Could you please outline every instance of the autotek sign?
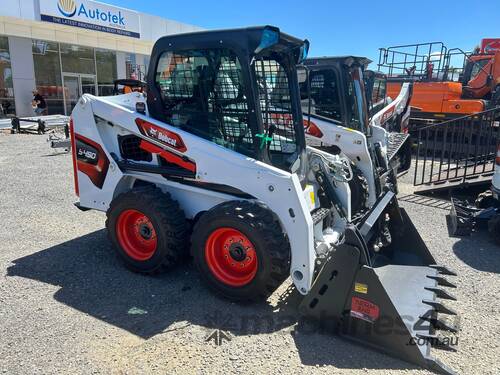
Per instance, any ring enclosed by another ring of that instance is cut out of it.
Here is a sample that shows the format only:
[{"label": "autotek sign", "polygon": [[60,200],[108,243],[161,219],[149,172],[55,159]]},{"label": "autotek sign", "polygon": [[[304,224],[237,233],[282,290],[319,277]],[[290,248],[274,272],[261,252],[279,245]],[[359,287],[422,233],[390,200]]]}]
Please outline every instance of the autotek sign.
[{"label": "autotek sign", "polygon": [[121,35],[138,38],[140,38],[140,30],[139,17],[138,13],[128,10],[96,2],[83,0],[40,0],[40,10],[41,20],[54,23]]}]

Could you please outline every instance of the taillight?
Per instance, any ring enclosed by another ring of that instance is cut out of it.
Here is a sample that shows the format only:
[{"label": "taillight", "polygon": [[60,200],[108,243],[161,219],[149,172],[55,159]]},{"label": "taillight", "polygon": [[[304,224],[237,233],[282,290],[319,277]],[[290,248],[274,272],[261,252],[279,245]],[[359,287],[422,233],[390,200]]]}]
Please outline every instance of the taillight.
[{"label": "taillight", "polygon": [[78,181],[77,166],[76,149],[76,145],[74,131],[73,119],[70,116],[70,139],[71,143],[72,159],[73,164],[74,180],[74,185],[75,193],[79,198],[79,186]]},{"label": "taillight", "polygon": [[500,144],[498,144],[497,148],[497,152],[495,160],[495,164],[500,166]]},{"label": "taillight", "polygon": [[313,122],[308,120],[304,120],[303,122],[306,134],[319,138],[323,137],[323,134],[317,125]]}]

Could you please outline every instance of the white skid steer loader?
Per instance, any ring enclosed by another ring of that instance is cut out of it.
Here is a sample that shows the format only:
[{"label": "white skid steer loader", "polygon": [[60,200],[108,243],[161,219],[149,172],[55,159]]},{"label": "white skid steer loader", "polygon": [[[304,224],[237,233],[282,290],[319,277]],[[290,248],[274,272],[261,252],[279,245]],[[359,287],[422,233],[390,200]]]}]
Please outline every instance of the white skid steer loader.
[{"label": "white skid steer loader", "polygon": [[[381,142],[377,142],[381,148],[376,151],[382,153],[378,158],[386,159],[391,167],[397,173],[406,172],[411,164],[411,143],[408,131],[408,126],[413,83],[407,83],[403,85],[399,94],[396,98],[389,98],[385,96],[383,74],[365,70],[371,60],[364,57],[342,56],[335,57],[307,58],[298,69],[298,73],[307,144],[327,151],[340,148],[345,149],[344,139],[341,134],[345,129],[363,132],[380,140],[386,138]],[[362,106],[364,102],[369,109],[369,125],[365,125],[365,120]],[[365,88],[361,91],[355,89],[361,79]]]},{"label": "white skid steer loader", "polygon": [[[162,37],[154,45],[147,81],[147,95],[137,92],[109,97],[82,96],[72,113],[71,130],[76,192],[79,196],[78,208],[106,211],[109,236],[119,256],[130,269],[148,274],[173,264],[187,253],[187,244],[191,243],[190,252],[201,275],[211,289],[233,300],[251,300],[268,297],[289,275],[303,298],[300,309],[303,313],[321,319],[326,313],[336,332],[422,366],[446,373],[454,372],[430,356],[430,346],[450,348],[433,334],[437,328],[453,330],[438,319],[438,313],[455,314],[438,302],[437,297],[453,298],[438,285],[451,285],[441,276],[451,272],[437,265],[404,210],[398,208],[395,195],[371,160],[376,156],[372,142],[362,133],[345,134],[351,145],[340,153],[332,154],[306,146],[296,67],[307,55],[308,43],[283,33],[278,28],[266,26],[243,29],[200,32]],[[359,165],[368,177],[371,206],[354,221],[351,203],[352,165]],[[387,318],[393,323],[389,331],[379,332],[380,324],[387,326]]]}]

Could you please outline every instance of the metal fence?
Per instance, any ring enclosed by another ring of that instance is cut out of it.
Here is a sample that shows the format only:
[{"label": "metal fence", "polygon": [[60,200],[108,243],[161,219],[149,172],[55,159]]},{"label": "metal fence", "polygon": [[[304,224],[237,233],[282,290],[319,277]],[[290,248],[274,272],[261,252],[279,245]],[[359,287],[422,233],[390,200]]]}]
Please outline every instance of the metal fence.
[{"label": "metal fence", "polygon": [[449,49],[441,42],[432,42],[407,45],[394,46],[386,48],[379,48],[378,70],[384,72],[391,78],[396,78],[408,80],[439,81],[459,81],[468,57],[471,53],[465,52],[458,48]]},{"label": "metal fence", "polygon": [[418,130],[418,139],[415,162],[414,186],[426,185],[431,189],[446,186],[454,186],[477,182],[486,179],[490,179],[494,169],[500,130],[500,106],[492,109],[469,116],[459,118],[445,122],[424,127]]}]

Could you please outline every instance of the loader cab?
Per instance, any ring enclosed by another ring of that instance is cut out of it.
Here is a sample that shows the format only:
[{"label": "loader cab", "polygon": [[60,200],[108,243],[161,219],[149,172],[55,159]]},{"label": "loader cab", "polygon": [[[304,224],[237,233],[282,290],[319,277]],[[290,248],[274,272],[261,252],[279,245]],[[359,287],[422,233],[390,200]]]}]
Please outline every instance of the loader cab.
[{"label": "loader cab", "polygon": [[280,32],[278,28],[266,26],[241,29],[191,33],[164,37],[158,40],[153,49],[148,78],[148,108],[151,116],[229,149],[294,173],[303,164],[299,162],[305,152],[305,142],[298,90],[296,65],[306,57],[309,43]]},{"label": "loader cab", "polygon": [[348,56],[346,57],[331,57],[306,59],[299,69],[299,81],[301,93],[301,100],[302,108],[305,118],[312,117],[317,117],[330,122],[360,131],[370,136],[370,129],[368,125],[368,106],[363,71],[371,60],[364,58]]}]

